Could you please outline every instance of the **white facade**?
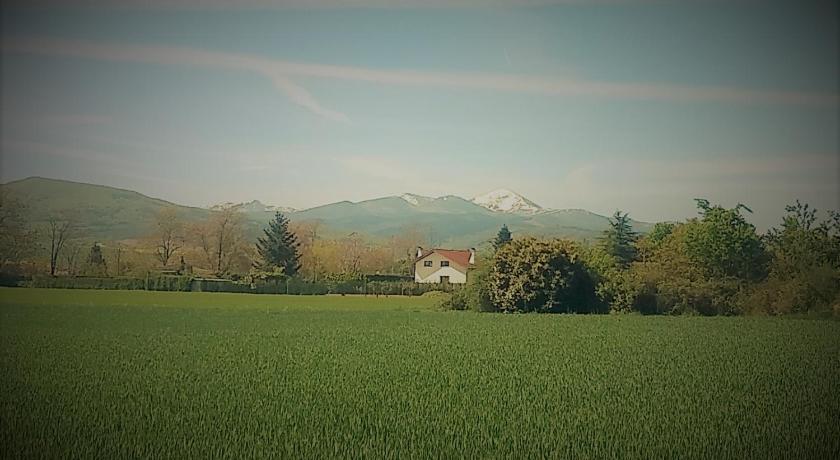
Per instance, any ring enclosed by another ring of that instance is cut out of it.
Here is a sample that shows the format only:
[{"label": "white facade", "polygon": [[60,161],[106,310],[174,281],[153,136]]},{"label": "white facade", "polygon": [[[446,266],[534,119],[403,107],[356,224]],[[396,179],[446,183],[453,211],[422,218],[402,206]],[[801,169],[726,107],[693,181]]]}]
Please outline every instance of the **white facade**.
[{"label": "white facade", "polygon": [[423,278],[421,273],[419,271],[415,273],[415,281],[419,283],[441,283],[441,277],[449,277],[449,283],[458,284],[466,283],[467,279],[466,273],[462,272],[451,266],[446,267],[442,267]]}]

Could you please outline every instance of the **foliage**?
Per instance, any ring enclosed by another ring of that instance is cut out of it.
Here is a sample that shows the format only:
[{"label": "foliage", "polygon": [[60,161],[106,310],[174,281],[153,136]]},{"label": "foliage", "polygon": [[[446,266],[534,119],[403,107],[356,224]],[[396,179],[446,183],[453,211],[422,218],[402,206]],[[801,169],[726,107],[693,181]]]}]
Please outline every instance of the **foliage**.
[{"label": "foliage", "polygon": [[595,292],[597,296],[599,309],[607,307],[614,312],[628,312],[632,310],[640,290],[640,284],[634,271],[624,269],[616,256],[610,253],[605,245],[599,244],[582,249],[583,262],[590,274],[595,284]]},{"label": "foliage", "polygon": [[0,272],[17,270],[19,265],[27,258],[35,254],[37,248],[36,233],[28,224],[26,218],[26,208],[25,204],[4,190],[0,189]]},{"label": "foliage", "polygon": [[747,281],[760,280],[765,274],[767,258],[762,242],[753,225],[747,222],[741,213],[742,209],[749,211],[747,207],[741,204],[729,210],[718,205],[711,206],[707,200],[697,199],[697,204],[700,211],[701,219],[692,219],[686,224],[684,236],[685,251],[689,259],[709,277],[730,278]]},{"label": "foliage", "polygon": [[395,298],[258,296],[187,293],[7,289],[0,292],[0,389],[0,451],[4,458],[60,457],[103,458],[266,458],[423,458],[432,453],[443,458],[836,458],[840,448],[840,399],[837,394],[840,321],[795,321],[777,318],[672,318],[587,316],[481,315],[434,311],[434,297]]},{"label": "foliage", "polygon": [[489,276],[489,296],[493,304],[504,312],[590,312],[598,310],[594,283],[589,272],[585,268],[580,257],[580,248],[572,242],[565,240],[540,240],[529,237],[511,241],[496,252]]},{"label": "foliage", "polygon": [[112,290],[139,290],[162,291],[190,291],[192,277],[174,276],[153,275],[144,278],[128,277],[102,277],[36,276],[22,284],[31,288],[91,289]]},{"label": "foliage", "polygon": [[100,243],[95,243],[90,247],[87,259],[87,274],[95,276],[103,276],[107,275],[107,267],[105,259],[102,252],[102,247]]},{"label": "foliage", "polygon": [[257,239],[256,249],[260,259],[259,267],[263,270],[272,271],[279,268],[282,273],[288,276],[294,276],[298,271],[300,267],[299,261],[300,257],[298,250],[299,244],[297,237],[289,228],[289,221],[281,212],[277,212],[267,228],[263,230],[264,236]]},{"label": "foliage", "polygon": [[771,229],[764,238],[772,258],[768,278],[756,286],[746,299],[745,303],[754,312],[774,314],[805,313],[816,311],[829,311],[834,303],[840,301],[840,214],[831,211],[827,219],[817,223],[817,210],[798,202],[785,208],[788,213],[784,218],[780,227]]},{"label": "foliage", "polygon": [[636,245],[641,261],[645,261],[655,253],[672,233],[676,228],[678,224],[673,222],[659,222],[654,224],[650,232],[642,236],[637,240]]},{"label": "foliage", "polygon": [[506,225],[502,225],[496,237],[493,241],[493,249],[498,250],[512,240],[511,233]]},{"label": "foliage", "polygon": [[614,258],[620,266],[625,268],[636,259],[637,251],[635,245],[637,234],[632,228],[631,221],[628,214],[620,211],[616,211],[610,220],[610,228],[605,231],[600,242],[606,252]]},{"label": "foliage", "polygon": [[462,286],[453,286],[452,295],[444,299],[441,303],[441,308],[452,310],[468,310],[480,312],[492,312],[497,310],[491,299],[489,280],[491,266],[489,262],[492,260],[487,253],[485,257],[478,258],[479,262],[476,267],[468,272],[467,283]]}]

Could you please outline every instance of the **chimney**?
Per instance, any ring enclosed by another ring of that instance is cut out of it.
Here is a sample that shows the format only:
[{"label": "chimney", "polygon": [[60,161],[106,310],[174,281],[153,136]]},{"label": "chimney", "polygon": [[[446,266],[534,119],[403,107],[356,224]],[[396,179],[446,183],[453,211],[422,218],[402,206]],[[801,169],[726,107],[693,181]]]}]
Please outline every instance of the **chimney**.
[{"label": "chimney", "polygon": [[423,250],[422,247],[418,246],[417,248],[416,257],[417,259],[421,258],[423,254]]},{"label": "chimney", "polygon": [[474,265],[475,263],[476,248],[470,248],[470,252],[469,263],[470,265]]}]

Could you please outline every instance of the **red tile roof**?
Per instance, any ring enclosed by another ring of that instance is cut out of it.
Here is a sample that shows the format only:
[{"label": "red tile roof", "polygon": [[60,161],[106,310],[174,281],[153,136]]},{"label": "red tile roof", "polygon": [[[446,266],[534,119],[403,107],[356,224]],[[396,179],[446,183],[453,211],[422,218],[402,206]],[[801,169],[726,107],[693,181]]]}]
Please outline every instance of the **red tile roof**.
[{"label": "red tile roof", "polygon": [[418,260],[418,261],[423,259],[434,253],[437,253],[455,263],[464,267],[469,267],[469,262],[471,254],[470,250],[461,250],[439,249],[435,249],[431,250],[422,250],[423,255]]}]

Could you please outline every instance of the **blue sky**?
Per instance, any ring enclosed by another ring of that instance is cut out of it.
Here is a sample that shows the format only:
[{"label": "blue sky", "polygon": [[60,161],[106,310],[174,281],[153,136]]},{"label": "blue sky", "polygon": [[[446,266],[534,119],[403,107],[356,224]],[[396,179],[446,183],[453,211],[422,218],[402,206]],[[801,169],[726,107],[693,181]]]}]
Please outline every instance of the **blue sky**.
[{"label": "blue sky", "polygon": [[599,1],[439,2],[402,1],[397,8],[376,0],[292,2],[242,1],[234,8],[220,2],[152,1],[139,8],[131,1],[40,1],[4,7],[2,29],[2,181],[36,175],[112,185],[191,205],[257,199],[271,204],[306,207],[347,199],[353,201],[406,192],[470,197],[500,187],[512,188],[547,208],[584,208],[605,214],[619,208],[642,220],[681,219],[695,214],[692,198],[703,197],[731,206],[740,201],[756,210],[753,220],[763,228],[778,221],[786,204],[800,198],[821,209],[840,209],[838,107],[838,12],[834,2]]}]

